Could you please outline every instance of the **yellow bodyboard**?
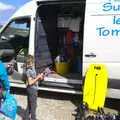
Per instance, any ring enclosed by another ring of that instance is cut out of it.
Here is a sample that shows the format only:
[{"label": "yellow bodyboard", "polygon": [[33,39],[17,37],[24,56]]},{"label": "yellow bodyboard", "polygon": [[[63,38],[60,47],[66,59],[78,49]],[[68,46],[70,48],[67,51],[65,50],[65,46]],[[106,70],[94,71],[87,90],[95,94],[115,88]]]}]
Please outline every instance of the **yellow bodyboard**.
[{"label": "yellow bodyboard", "polygon": [[89,67],[85,77],[85,79],[83,93],[83,102],[88,104],[88,108],[93,110],[97,110],[99,108],[97,107],[102,108],[104,107],[104,106],[107,89],[108,79],[108,73],[106,67],[102,64],[91,64]]}]

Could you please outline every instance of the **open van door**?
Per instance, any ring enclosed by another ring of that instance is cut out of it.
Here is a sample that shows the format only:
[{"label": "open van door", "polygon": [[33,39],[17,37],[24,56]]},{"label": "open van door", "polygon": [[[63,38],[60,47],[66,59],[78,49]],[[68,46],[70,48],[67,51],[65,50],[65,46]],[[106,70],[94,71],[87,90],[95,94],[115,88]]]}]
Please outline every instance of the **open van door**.
[{"label": "open van door", "polygon": [[81,88],[82,78],[82,54],[83,28],[84,24],[85,4],[85,0],[83,1],[61,1],[47,2],[42,5],[41,6],[41,2],[37,2],[39,6],[36,13],[36,20],[35,47],[34,51],[35,61],[35,67],[38,73],[42,71],[42,67],[44,69],[48,67],[49,69],[49,65],[52,65],[51,70],[56,72],[53,74],[49,74],[47,77],[46,75],[43,82],[39,85],[44,86],[50,88],[51,86],[52,90],[54,88],[62,92],[65,92],[72,91],[72,93],[76,93],[76,91],[81,91],[82,87]]},{"label": "open van door", "polygon": [[[18,83],[22,81],[23,77],[23,71],[25,62],[25,58],[28,53],[29,34],[30,23],[30,19],[27,17],[25,18],[17,18],[10,21],[9,23],[4,29],[1,34],[1,41],[0,46],[2,45],[2,48],[0,47],[0,52],[2,51],[5,53],[1,56],[3,60],[3,61],[6,65],[8,69],[8,73],[9,71],[10,66],[14,68],[14,72],[13,70],[11,74],[10,72],[9,75],[11,82]],[[10,52],[11,49],[12,51],[13,49],[14,53]],[[9,50],[7,49],[10,48]]]},{"label": "open van door", "polygon": [[84,42],[83,57],[84,65],[83,70],[85,75],[85,73],[89,64],[94,63],[101,63],[106,65],[108,69],[109,75],[109,87],[115,89],[120,89],[120,75],[119,71],[120,65],[120,52],[119,54],[120,48],[120,16],[119,11],[118,9],[114,9],[120,4],[119,1],[115,1],[98,0],[100,1],[93,0],[91,4],[88,4],[92,1],[91,0],[87,0],[86,3],[85,25],[84,28]]}]

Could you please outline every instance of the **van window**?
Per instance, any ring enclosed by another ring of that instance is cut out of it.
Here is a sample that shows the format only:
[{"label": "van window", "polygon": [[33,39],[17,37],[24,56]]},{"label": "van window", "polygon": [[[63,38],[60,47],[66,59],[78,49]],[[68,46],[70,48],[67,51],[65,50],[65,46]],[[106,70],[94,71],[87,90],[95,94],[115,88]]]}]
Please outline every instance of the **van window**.
[{"label": "van window", "polygon": [[30,28],[30,19],[28,18],[21,18],[19,19],[15,19],[11,21],[1,34],[1,35],[2,42],[5,42],[10,44],[14,50],[15,52],[14,58],[19,57],[17,56],[21,56],[23,57],[27,55],[28,51],[29,36]]},{"label": "van window", "polygon": [[8,39],[15,36],[16,35],[23,37],[28,37],[29,35],[30,21],[29,19],[16,19],[18,20],[13,20],[6,28],[2,33],[1,36],[2,36],[7,39]]}]

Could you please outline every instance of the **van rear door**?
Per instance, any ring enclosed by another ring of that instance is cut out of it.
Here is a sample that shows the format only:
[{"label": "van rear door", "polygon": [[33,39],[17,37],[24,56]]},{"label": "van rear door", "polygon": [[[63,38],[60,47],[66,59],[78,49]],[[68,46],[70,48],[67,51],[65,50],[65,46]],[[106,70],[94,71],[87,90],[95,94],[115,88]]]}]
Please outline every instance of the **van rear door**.
[{"label": "van rear door", "polygon": [[[108,1],[110,0],[103,0],[95,1],[97,0],[92,0],[92,4],[91,2],[90,4],[91,0],[87,0],[86,5],[85,23],[84,32],[84,44],[83,57],[84,65],[83,70],[85,75],[86,69],[87,69],[89,64],[94,63],[102,63],[106,65],[107,65],[108,70],[109,74],[109,87],[114,88],[120,88],[120,81],[118,80],[120,77],[120,71],[119,73],[120,65],[120,17],[119,10],[120,12],[119,6],[120,2],[116,0]],[[117,83],[113,82],[113,78],[115,82]]]}]

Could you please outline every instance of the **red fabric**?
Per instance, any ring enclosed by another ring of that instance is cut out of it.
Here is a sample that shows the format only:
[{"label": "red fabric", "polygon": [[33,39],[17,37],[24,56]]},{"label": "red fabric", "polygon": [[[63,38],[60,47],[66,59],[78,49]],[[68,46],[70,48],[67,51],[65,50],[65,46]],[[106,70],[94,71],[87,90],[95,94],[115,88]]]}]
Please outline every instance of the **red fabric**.
[{"label": "red fabric", "polygon": [[74,33],[72,31],[68,31],[67,33],[66,31],[66,40],[67,44],[72,44],[73,43]]},{"label": "red fabric", "polygon": [[68,45],[67,48],[68,56],[69,56],[73,57],[75,54],[74,48],[70,45]]}]

